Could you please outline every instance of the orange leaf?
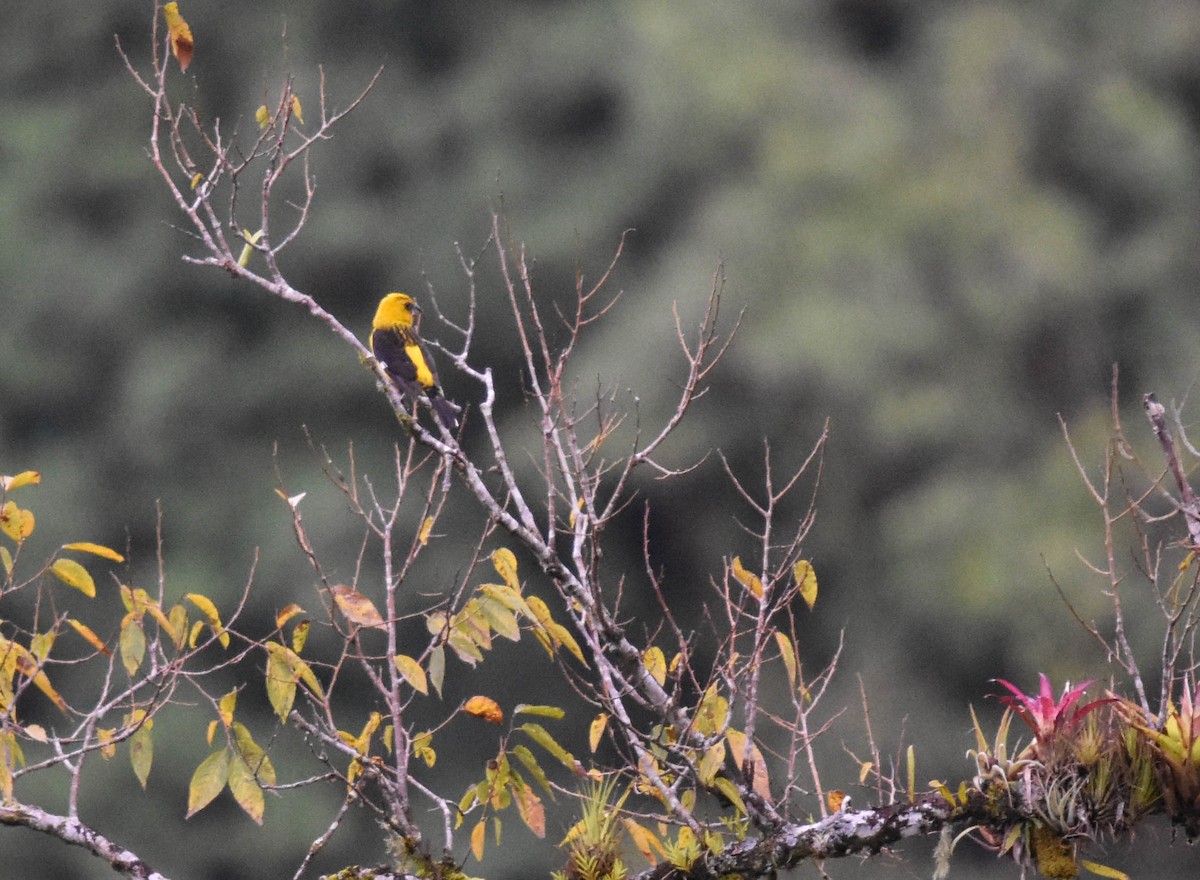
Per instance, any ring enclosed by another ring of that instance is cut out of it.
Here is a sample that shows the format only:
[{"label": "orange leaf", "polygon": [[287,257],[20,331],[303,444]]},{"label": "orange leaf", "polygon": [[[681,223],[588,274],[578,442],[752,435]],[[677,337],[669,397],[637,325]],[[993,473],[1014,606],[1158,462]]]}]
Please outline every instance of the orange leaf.
[{"label": "orange leaf", "polygon": [[181,71],[186,71],[192,60],[194,45],[193,36],[189,26],[180,13],[177,2],[167,2],[163,8],[164,15],[168,29],[172,52],[179,63]]},{"label": "orange leaf", "polygon": [[277,612],[275,623],[277,628],[281,629],[292,617],[304,613],[304,609],[296,603],[290,603]]},{"label": "orange leaf", "polygon": [[542,802],[528,785],[513,786],[514,799],[520,815],[527,826],[537,837],[541,838],[545,837],[545,817],[544,806]]},{"label": "orange leaf", "polygon": [[599,746],[603,734],[607,725],[609,717],[607,713],[599,713],[589,726],[589,744],[590,750],[594,753]]},{"label": "orange leaf", "polygon": [[367,627],[384,628],[384,621],[371,600],[348,585],[338,584],[330,588],[337,606],[342,613],[350,622]]},{"label": "orange leaf", "polygon": [[91,628],[73,618],[69,618],[68,622],[76,631],[83,638],[97,650],[106,655],[111,655],[111,652]]},{"label": "orange leaf", "polygon": [[495,724],[503,723],[503,713],[499,705],[489,697],[477,695],[467,700],[463,708],[467,713]]},{"label": "orange leaf", "polygon": [[486,830],[486,819],[482,819],[472,830],[470,840],[471,851],[477,861],[481,861],[483,856]]}]

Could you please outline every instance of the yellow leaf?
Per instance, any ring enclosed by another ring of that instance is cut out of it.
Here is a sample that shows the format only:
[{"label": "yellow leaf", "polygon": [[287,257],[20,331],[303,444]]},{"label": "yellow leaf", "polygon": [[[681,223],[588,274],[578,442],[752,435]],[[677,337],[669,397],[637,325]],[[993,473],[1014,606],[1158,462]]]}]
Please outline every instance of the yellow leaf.
[{"label": "yellow leaf", "polygon": [[302,112],[302,106],[300,101],[297,96],[292,94],[290,104],[292,113],[300,123],[302,126],[304,122]]},{"label": "yellow leaf", "polygon": [[146,611],[157,620],[162,629],[172,643],[178,642],[180,632],[175,629],[174,625],[161,610],[157,602],[147,596],[143,591],[139,591],[145,600],[142,604]]},{"label": "yellow leaf", "polygon": [[[206,618],[209,626],[217,637],[222,647],[228,647],[231,640],[229,634],[225,631],[218,612],[212,601],[202,594],[194,593],[187,593],[184,597],[198,608]],[[194,627],[192,644],[195,645],[196,630]]]},{"label": "yellow leaf", "polygon": [[498,725],[503,722],[503,713],[497,702],[486,696],[476,695],[467,700],[463,708],[467,713]]},{"label": "yellow leaf", "polygon": [[227,728],[232,726],[238,693],[238,690],[233,690],[221,698],[218,704],[218,714],[221,721]]},{"label": "yellow leaf", "polygon": [[470,838],[470,842],[471,852],[477,861],[481,861],[483,856],[486,833],[486,819],[481,819],[472,830]]},{"label": "yellow leaf", "polygon": [[260,129],[265,129],[271,121],[271,114],[265,103],[256,110],[256,120],[260,126]]},{"label": "yellow leaf", "polygon": [[14,561],[10,552],[6,547],[0,545],[0,562],[3,566],[6,577],[11,577],[14,565]]},{"label": "yellow leaf", "polygon": [[796,655],[792,640],[785,634],[776,630],[774,636],[781,653],[781,657],[785,666],[791,690],[795,691],[797,683],[798,672]]},{"label": "yellow leaf", "polygon": [[841,790],[835,789],[827,792],[825,797],[828,810],[832,813],[840,812],[849,800],[845,792]]},{"label": "yellow leaf", "polygon": [[186,817],[190,817],[210,803],[220,792],[228,782],[230,753],[226,748],[212,753],[198,766],[191,779],[189,787],[188,807]]},{"label": "yellow leaf", "polygon": [[199,172],[195,172],[190,179],[190,188],[194,190],[204,181],[204,175]]},{"label": "yellow leaf", "polygon": [[665,656],[663,651],[658,646],[652,646],[643,653],[642,657],[643,663],[649,673],[660,686],[664,685],[667,673]]},{"label": "yellow leaf", "polygon": [[729,709],[728,700],[718,693],[715,685],[710,685],[702,697],[696,711],[696,728],[702,735],[711,735],[723,732],[728,719]]},{"label": "yellow leaf", "polygon": [[1130,880],[1129,875],[1117,869],[1087,860],[1081,860],[1080,864],[1091,873],[1114,880]]},{"label": "yellow leaf", "polygon": [[737,580],[757,598],[761,599],[764,594],[764,590],[763,585],[759,577],[743,567],[740,557],[735,556],[732,565],[732,573]]},{"label": "yellow leaf", "polygon": [[859,785],[863,784],[873,769],[873,762],[867,761],[860,762],[859,777]]},{"label": "yellow leaf", "polygon": [[492,562],[497,572],[503,579],[508,587],[518,592],[520,591],[520,585],[517,576],[517,562],[514,554],[506,548],[500,548],[492,553]]},{"label": "yellow leaf", "polygon": [[307,640],[311,625],[311,621],[303,620],[294,628],[292,636],[292,650],[298,654],[302,652]]},{"label": "yellow leaf", "polygon": [[407,683],[416,690],[423,694],[428,695],[428,681],[425,671],[417,660],[409,656],[397,654],[394,658],[394,662],[398,670]]},{"label": "yellow leaf", "polygon": [[193,35],[187,23],[179,12],[177,2],[168,2],[163,7],[164,15],[168,29],[172,52],[179,63],[181,71],[186,71],[192,60],[194,45]]},{"label": "yellow leaf", "polygon": [[421,757],[428,767],[432,768],[435,764],[436,760],[436,753],[432,746],[432,732],[426,731],[413,737],[411,741],[411,750],[414,755]]},{"label": "yellow leaf", "polygon": [[735,784],[728,778],[721,776],[716,779],[713,786],[731,802],[741,814],[746,815],[746,810],[744,802]]},{"label": "yellow leaf", "polygon": [[719,741],[714,745],[706,750],[697,767],[697,777],[704,786],[711,786],[716,777],[718,772],[724,764],[727,754],[727,750],[724,742]]},{"label": "yellow leaf", "polygon": [[22,487],[26,485],[36,485],[40,483],[41,476],[39,472],[31,470],[27,470],[11,476],[7,475],[0,476],[0,491],[6,493],[14,489]]},{"label": "yellow leaf", "polygon": [[275,623],[277,628],[282,629],[287,622],[294,617],[305,612],[302,607],[294,603],[290,603],[277,612]]},{"label": "yellow leaf", "polygon": [[238,263],[239,267],[244,268],[248,265],[249,261],[254,250],[254,246],[259,241],[264,231],[261,229],[254,233],[251,233],[243,228],[242,235],[246,243],[243,248],[239,256]]},{"label": "yellow leaf", "polygon": [[814,606],[818,591],[818,585],[814,567],[806,560],[800,560],[794,566],[793,573],[800,591],[800,595],[810,609]]},{"label": "yellow leaf", "polygon": [[590,750],[594,753],[597,749],[604,732],[607,726],[609,715],[602,712],[592,721],[589,727],[589,744]]},{"label": "yellow leaf", "polygon": [[19,508],[14,502],[8,500],[0,509],[0,530],[15,542],[19,544],[31,535],[35,527],[35,517],[31,511]]},{"label": "yellow leaf", "polygon": [[339,584],[331,586],[330,590],[339,609],[349,622],[365,627],[385,628],[383,619],[370,599],[347,585]]},{"label": "yellow leaf", "polygon": [[63,546],[64,550],[78,551],[90,553],[119,563],[124,561],[124,556],[118,552],[105,546],[90,542],[74,542]]},{"label": "yellow leaf", "polygon": [[418,534],[418,539],[421,545],[427,545],[435,520],[431,517],[426,517],[422,523],[421,527]]},{"label": "yellow leaf", "polygon": [[[771,794],[767,768],[764,755],[756,743],[750,742],[750,759],[753,763],[753,775],[751,787],[756,794],[767,802],[771,802]],[[743,768],[746,755],[747,738],[743,732],[729,727],[725,735],[733,761],[739,768]]]},{"label": "yellow leaf", "polygon": [[97,728],[97,738],[100,745],[100,753],[103,758],[107,760],[115,756],[116,748],[113,738],[115,731],[113,728]]},{"label": "yellow leaf", "polygon": [[555,643],[564,647],[584,666],[588,665],[581,649],[574,637],[563,625],[550,621],[545,624],[546,631],[554,638]]}]

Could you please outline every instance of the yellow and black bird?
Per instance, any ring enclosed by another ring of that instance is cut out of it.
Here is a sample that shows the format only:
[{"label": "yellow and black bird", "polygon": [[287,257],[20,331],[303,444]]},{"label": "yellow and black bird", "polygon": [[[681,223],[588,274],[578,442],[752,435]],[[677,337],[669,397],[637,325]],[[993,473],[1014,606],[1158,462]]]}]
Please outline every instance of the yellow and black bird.
[{"label": "yellow and black bird", "polygon": [[370,344],[373,354],[385,367],[388,374],[408,399],[415,402],[423,393],[443,424],[452,432],[458,427],[454,409],[442,394],[434,364],[419,336],[415,324],[415,315],[422,311],[413,298],[404,293],[394,292],[386,295],[380,302],[373,320]]}]

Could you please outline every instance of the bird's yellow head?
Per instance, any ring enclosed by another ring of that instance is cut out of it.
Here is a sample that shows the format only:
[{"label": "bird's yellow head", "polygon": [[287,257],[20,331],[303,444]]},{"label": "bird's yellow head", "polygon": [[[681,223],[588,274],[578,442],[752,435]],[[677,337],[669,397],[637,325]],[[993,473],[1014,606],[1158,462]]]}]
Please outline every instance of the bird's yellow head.
[{"label": "bird's yellow head", "polygon": [[394,292],[386,295],[379,304],[372,325],[372,329],[395,328],[410,328],[414,322],[414,313],[418,313],[422,310],[412,297],[404,293]]}]

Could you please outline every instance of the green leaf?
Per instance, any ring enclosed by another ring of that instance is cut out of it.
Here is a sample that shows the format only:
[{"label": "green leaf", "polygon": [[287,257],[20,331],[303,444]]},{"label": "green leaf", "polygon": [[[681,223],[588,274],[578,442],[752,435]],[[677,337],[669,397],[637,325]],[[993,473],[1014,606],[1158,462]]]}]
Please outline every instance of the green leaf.
[{"label": "green leaf", "polygon": [[442,694],[442,689],[445,672],[445,652],[443,646],[439,645],[431,651],[428,666],[428,674],[430,682],[433,686],[440,698]]},{"label": "green leaf", "polygon": [[135,675],[144,658],[146,646],[146,640],[141,620],[136,612],[127,613],[121,623],[119,642],[119,647],[122,660],[127,672],[131,676]]},{"label": "green leaf", "polygon": [[518,704],[512,711],[513,715],[521,714],[525,714],[551,718],[556,719],[562,719],[565,715],[565,711],[559,707],[544,705],[538,705]]},{"label": "green leaf", "polygon": [[188,810],[185,817],[189,818],[210,803],[220,792],[228,782],[230,753],[226,748],[210,754],[196,769],[189,784]]},{"label": "green leaf", "polygon": [[539,745],[547,751],[568,769],[574,772],[576,768],[574,756],[561,746],[541,725],[531,722],[527,722],[516,729],[525,733]]},{"label": "green leaf", "polygon": [[236,756],[229,763],[228,782],[230,790],[239,805],[255,823],[262,825],[265,808],[265,798],[253,771],[242,756]]},{"label": "green leaf", "polygon": [[520,637],[519,623],[512,609],[496,598],[485,594],[484,598],[480,601],[478,607],[486,621],[497,634],[511,641],[519,641]]},{"label": "green leaf", "polygon": [[517,758],[539,785],[553,798],[553,791],[545,773],[530,750],[523,745],[518,744],[511,749],[511,754]]},{"label": "green leaf", "polygon": [[241,756],[261,784],[273,786],[276,782],[276,774],[269,758],[264,751],[254,740],[249,730],[240,722],[233,722],[232,727],[236,744]]},{"label": "green leaf", "polygon": [[151,731],[152,719],[144,719],[141,726],[129,739],[130,759],[135,775],[145,790],[153,759],[153,743]]},{"label": "green leaf", "polygon": [[285,652],[284,646],[274,642],[267,642],[268,662],[265,682],[268,698],[272,708],[281,721],[286,722],[294,701],[297,685],[297,678]]}]

